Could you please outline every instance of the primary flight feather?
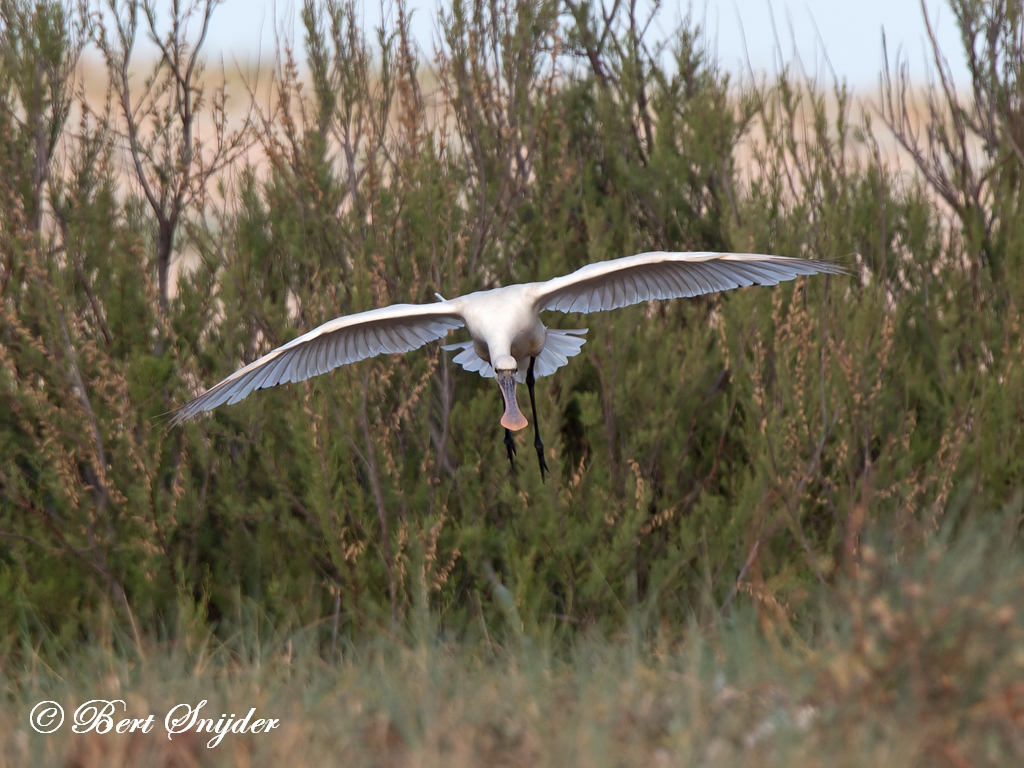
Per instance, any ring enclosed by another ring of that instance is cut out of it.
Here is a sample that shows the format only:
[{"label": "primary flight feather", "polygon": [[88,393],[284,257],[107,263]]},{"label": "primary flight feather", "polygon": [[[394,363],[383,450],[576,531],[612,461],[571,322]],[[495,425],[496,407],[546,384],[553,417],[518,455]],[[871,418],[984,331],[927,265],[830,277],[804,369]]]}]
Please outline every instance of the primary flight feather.
[{"label": "primary flight feather", "polygon": [[[563,277],[481,291],[427,305],[398,304],[334,319],[259,358],[172,412],[174,424],[226,403],[238,403],[254,390],[302,380],[378,354],[408,352],[445,337],[450,330],[466,326],[471,340],[442,347],[460,352],[452,360],[466,369],[497,380],[506,406],[501,422],[506,431],[505,442],[510,462],[516,449],[510,432],[524,428],[528,423],[518,407],[515,389],[516,381],[528,383],[535,423],[534,380],[550,374],[581,351],[585,329],[565,331],[546,328],[540,320],[540,311],[553,311],[586,313],[614,309],[646,301],[688,297],[745,286],[774,285],[801,275],[846,273],[843,267],[826,261],[757,254],[653,252],[591,264]],[[547,467],[538,430],[535,441],[543,478]]]}]

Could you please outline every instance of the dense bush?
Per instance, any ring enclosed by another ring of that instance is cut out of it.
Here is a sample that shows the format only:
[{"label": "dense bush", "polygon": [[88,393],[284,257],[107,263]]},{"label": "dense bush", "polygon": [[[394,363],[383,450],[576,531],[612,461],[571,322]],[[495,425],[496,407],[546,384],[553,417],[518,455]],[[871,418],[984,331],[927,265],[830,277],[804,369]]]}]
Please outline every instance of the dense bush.
[{"label": "dense bush", "polygon": [[[324,648],[401,625],[415,605],[429,606],[444,634],[467,639],[507,631],[509,610],[529,635],[615,631],[640,616],[652,626],[683,627],[749,602],[769,625],[813,631],[808,595],[858,573],[865,531],[883,532],[899,553],[920,550],[938,530],[1010,505],[1019,512],[1024,450],[1024,341],[1020,322],[1024,221],[1021,211],[1021,3],[954,3],[974,71],[973,99],[963,102],[939,77],[920,116],[902,64],[885,81],[878,107],[857,108],[844,86],[825,89],[786,70],[776,81],[735,83],[708,56],[698,29],[684,23],[663,55],[622,3],[606,18],[591,5],[547,0],[454,1],[440,16],[443,42],[429,66],[411,51],[403,6],[394,25],[369,36],[352,5],[308,0],[304,7],[305,59],[281,50],[270,102],[253,101],[243,119],[202,78],[200,34],[213,2],[168,34],[132,3],[105,27],[52,1],[1,0],[0,25],[0,658],[15,659],[30,645],[53,655],[95,632],[108,610],[138,640],[224,624],[241,600],[249,600],[274,623],[321,624]],[[551,325],[590,328],[582,356],[539,385],[541,422],[554,474],[545,485],[524,451],[514,473],[503,456],[495,385],[457,369],[439,349],[366,361],[303,384],[268,391],[172,430],[159,417],[249,360],[338,314],[563,274],[586,263],[652,249],[748,251],[839,259],[856,274],[578,317],[552,315]],[[100,49],[110,76],[109,100],[97,106],[76,89],[76,64],[90,44]],[[133,74],[132,45],[150,27],[163,47],[151,79]],[[882,150],[894,134],[919,170],[901,173]]]}]

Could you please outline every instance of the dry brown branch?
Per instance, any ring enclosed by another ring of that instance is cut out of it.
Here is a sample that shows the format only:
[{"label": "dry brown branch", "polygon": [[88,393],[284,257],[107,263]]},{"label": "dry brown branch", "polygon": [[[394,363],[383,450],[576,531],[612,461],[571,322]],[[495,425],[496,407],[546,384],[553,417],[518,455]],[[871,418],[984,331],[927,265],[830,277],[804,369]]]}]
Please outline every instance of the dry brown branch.
[{"label": "dry brown branch", "polygon": [[[211,180],[247,151],[251,110],[238,127],[229,130],[224,85],[214,91],[209,106],[205,100],[202,52],[213,12],[221,0],[171,1],[170,29],[165,33],[160,30],[154,0],[127,0],[123,6],[116,0],[108,0],[114,29],[108,30],[100,13],[95,40],[106,62],[110,82],[117,99],[124,124],[124,137],[135,182],[139,185],[155,219],[157,231],[155,250],[161,314],[168,313],[170,267],[179,226],[188,214],[204,204]],[[131,64],[140,28],[140,11],[144,19],[149,38],[157,47],[159,56],[139,95],[133,92]],[[198,120],[203,111],[209,111],[213,127],[212,141],[206,141],[199,135]],[[190,39],[190,24],[198,18],[200,32],[194,41]]]}]

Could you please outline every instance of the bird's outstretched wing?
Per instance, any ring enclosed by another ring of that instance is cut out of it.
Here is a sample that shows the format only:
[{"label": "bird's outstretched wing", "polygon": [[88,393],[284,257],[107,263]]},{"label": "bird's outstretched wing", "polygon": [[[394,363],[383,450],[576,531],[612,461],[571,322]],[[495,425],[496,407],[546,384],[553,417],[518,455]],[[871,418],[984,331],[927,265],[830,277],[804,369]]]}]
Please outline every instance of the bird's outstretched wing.
[{"label": "bird's outstretched wing", "polygon": [[568,275],[537,284],[536,309],[586,313],[614,309],[650,300],[689,297],[745,286],[772,285],[803,275],[820,273],[843,274],[849,272],[843,266],[826,261],[767,255],[702,252],[652,252],[587,265]]},{"label": "bird's outstretched wing", "polygon": [[328,322],[261,357],[172,412],[171,423],[177,424],[199,413],[226,403],[237,403],[254,390],[307,379],[341,366],[383,353],[404,353],[446,336],[449,330],[462,327],[465,323],[450,302],[426,305],[399,304],[342,317]]}]

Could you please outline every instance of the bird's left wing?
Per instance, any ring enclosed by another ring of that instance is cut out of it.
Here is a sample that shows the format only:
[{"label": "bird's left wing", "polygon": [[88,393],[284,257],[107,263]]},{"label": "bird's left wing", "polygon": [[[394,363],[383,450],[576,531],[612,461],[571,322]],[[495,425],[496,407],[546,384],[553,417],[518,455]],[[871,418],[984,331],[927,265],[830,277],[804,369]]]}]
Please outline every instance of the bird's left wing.
[{"label": "bird's left wing", "polygon": [[538,310],[551,310],[586,313],[613,309],[650,300],[689,297],[745,286],[772,285],[803,275],[821,273],[842,274],[848,272],[844,267],[827,261],[766,255],[702,252],[687,253],[673,252],[652,252],[587,265],[568,275],[536,284],[536,306]]},{"label": "bird's left wing", "polygon": [[422,305],[400,304],[346,316],[330,321],[272,351],[241,369],[191,401],[172,411],[171,422],[175,424],[225,403],[237,403],[254,390],[307,379],[341,366],[383,353],[391,354],[408,352],[447,335],[449,330],[462,327],[464,322],[453,302],[443,302],[438,304]]}]

